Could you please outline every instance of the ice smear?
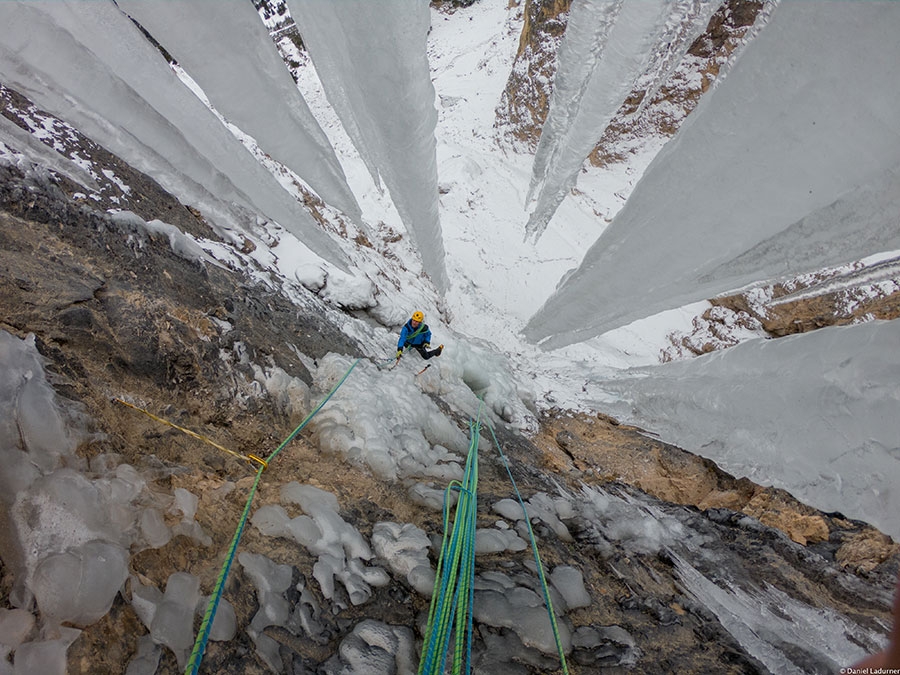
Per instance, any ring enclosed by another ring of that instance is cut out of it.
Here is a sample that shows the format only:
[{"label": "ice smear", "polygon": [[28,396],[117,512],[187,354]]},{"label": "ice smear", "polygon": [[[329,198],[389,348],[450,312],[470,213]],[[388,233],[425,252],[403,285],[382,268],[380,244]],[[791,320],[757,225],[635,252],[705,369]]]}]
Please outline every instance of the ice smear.
[{"label": "ice smear", "polygon": [[[557,654],[557,648],[548,614],[541,597],[529,589],[517,586],[504,592],[492,590],[476,590],[474,594],[473,613],[477,622],[497,627],[507,628],[515,632],[526,646],[533,647],[546,654]],[[560,642],[565,652],[571,651],[572,633],[566,621],[557,621]]]},{"label": "ice smear", "polygon": [[67,649],[78,637],[81,631],[72,628],[62,627],[57,630],[58,635],[41,641],[30,642],[20,645],[16,651],[13,671],[14,675],[30,675],[39,673],[43,675],[66,675],[67,671],[66,656]]},{"label": "ice smear", "polygon": [[434,581],[434,572],[430,565],[428,554],[431,542],[426,532],[411,523],[402,524],[390,522],[379,522],[373,527],[372,542],[375,553],[381,558],[385,560],[393,573],[403,575],[414,589],[423,596],[431,597]]},{"label": "ice smear", "polygon": [[149,634],[138,637],[138,643],[136,655],[129,662],[124,675],[154,675],[157,671],[162,651]]},{"label": "ice smear", "polygon": [[[870,653],[859,645],[880,641],[880,636],[873,635],[826,608],[814,608],[798,602],[772,586],[744,588],[726,581],[714,582],[703,575],[680,556],[675,555],[676,570],[688,593],[712,611],[723,625],[751,655],[758,659],[773,673],[836,672],[847,664],[859,661]],[[790,649],[779,648],[789,645]]]},{"label": "ice smear", "polygon": [[243,552],[238,555],[238,560],[256,588],[259,608],[251,621],[247,631],[256,644],[258,653],[274,672],[282,672],[282,663],[279,653],[279,643],[263,633],[263,629],[269,626],[286,626],[291,616],[291,607],[284,595],[291,583],[293,572],[292,566],[276,564],[264,555]]},{"label": "ice smear", "polygon": [[101,618],[109,611],[116,596],[128,575],[129,553],[122,547],[102,541],[90,541],[77,548],[71,548],[64,552],[43,557],[35,568],[30,585],[42,614],[59,622],[70,622],[81,626],[92,624]]},{"label": "ice smear", "polygon": [[373,557],[371,548],[359,531],[341,518],[337,511],[338,503],[335,495],[313,486],[291,482],[281,487],[281,501],[299,505],[305,513],[292,519],[281,505],[268,505],[258,509],[250,521],[265,535],[292,538],[318,557],[313,567],[313,575],[319,584],[325,597],[339,605],[346,604],[336,592],[336,581],[342,582],[351,604],[358,605],[367,601],[371,595],[371,586],[384,586],[390,579],[382,568],[364,564]]},{"label": "ice smear", "polygon": [[571,566],[561,565],[554,568],[550,576],[550,580],[553,585],[560,593],[564,599],[568,608],[572,609],[590,606],[591,599],[584,586],[583,575],[579,570]]},{"label": "ice smear", "polygon": [[382,0],[376,4],[362,0],[347,0],[343,2],[288,0],[287,5],[297,24],[328,98],[376,183],[383,177],[402,221],[421,255],[425,273],[439,290],[446,290],[448,285],[439,215],[435,130],[437,119],[434,90],[426,52],[426,41],[431,22],[429,5],[415,0]]},{"label": "ice smear", "polygon": [[0,466],[4,467],[0,473],[0,498],[10,504],[16,495],[28,488],[41,472],[51,471],[59,465],[61,457],[74,451],[75,439],[67,432],[63,412],[56,403],[54,392],[47,382],[43,370],[43,360],[36,349],[33,334],[22,340],[0,330],[0,362],[3,366],[0,382],[0,406],[8,412],[0,418]]},{"label": "ice smear", "polygon": [[[461,458],[451,452],[465,453],[467,446],[467,438],[416,385],[414,373],[399,367],[389,371],[381,371],[361,362],[335,396],[311,422],[322,450],[343,455],[351,461],[366,465],[381,479],[390,480],[410,476],[432,475],[442,468],[452,477],[462,478]],[[324,381],[318,385],[324,389],[337,380],[349,367],[350,360],[330,353],[321,360],[317,378]],[[409,359],[419,359],[414,352]]]},{"label": "ice smear", "polygon": [[183,572],[176,572],[169,576],[162,600],[156,608],[150,627],[150,632],[155,642],[170,648],[175,655],[180,668],[184,668],[191,648],[194,642],[194,615],[200,596],[199,590],[200,580],[191,574]]}]

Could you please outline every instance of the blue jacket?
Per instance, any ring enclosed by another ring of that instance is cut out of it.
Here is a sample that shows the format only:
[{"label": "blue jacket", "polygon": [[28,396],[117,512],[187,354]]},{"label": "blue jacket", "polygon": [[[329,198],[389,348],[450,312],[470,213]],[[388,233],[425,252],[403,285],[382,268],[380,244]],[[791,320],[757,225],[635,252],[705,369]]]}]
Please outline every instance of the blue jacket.
[{"label": "blue jacket", "polygon": [[425,344],[431,342],[431,332],[427,324],[422,324],[418,327],[414,329],[411,324],[411,318],[401,329],[398,345],[398,350],[404,349],[407,345],[413,347]]}]

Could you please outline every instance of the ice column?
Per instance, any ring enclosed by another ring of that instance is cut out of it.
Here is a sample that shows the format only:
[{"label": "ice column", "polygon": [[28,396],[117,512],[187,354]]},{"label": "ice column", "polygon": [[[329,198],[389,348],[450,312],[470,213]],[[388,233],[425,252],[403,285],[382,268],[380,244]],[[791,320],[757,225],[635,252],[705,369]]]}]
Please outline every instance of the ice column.
[{"label": "ice column", "polygon": [[900,498],[895,487],[900,481],[900,417],[896,414],[900,395],[900,321],[875,321],[851,326],[833,327],[775,340],[754,340],[695,359],[635,371],[601,385],[625,403],[615,413],[659,434],[668,441],[703,454],[736,476],[746,476],[758,483],[785,489],[802,501],[824,511],[840,511],[849,517],[868,521],[896,539],[900,534],[896,515],[900,506]]},{"label": "ice column", "polygon": [[[525,336],[550,348],[581,341],[649,315],[731,290],[754,279],[765,280],[765,250],[757,248],[762,242],[790,242],[790,255],[778,256],[782,272],[804,273],[830,258],[830,242],[840,241],[844,253],[852,260],[896,245],[896,219],[889,218],[897,202],[897,168],[900,163],[900,130],[896,123],[900,94],[895,75],[900,56],[900,2],[810,4],[789,2],[778,5],[767,24],[714,92],[701,103],[649,167],[623,209],[586,255],[580,268],[568,278],[526,325]],[[862,216],[835,201],[843,198],[867,205]],[[728,274],[728,262],[737,258],[742,260],[741,270]],[[824,233],[812,240],[803,235],[813,231]]]},{"label": "ice column", "polygon": [[[687,50],[693,40],[706,26],[712,14],[721,3],[713,0],[698,1],[634,0],[581,0],[573,3],[565,36],[559,50],[557,71],[549,114],[536,152],[529,198],[537,191],[537,203],[526,227],[526,233],[538,238],[568,191],[573,187],[582,164],[640,77],[648,71],[656,71],[651,80],[663,77]],[[653,91],[659,83],[651,81],[646,89]]]},{"label": "ice column", "polygon": [[300,205],[219,121],[211,111],[180,82],[156,48],[148,42],[129,19],[111,2],[59,2],[46,3],[0,2],[0,79],[32,99],[36,104],[72,124],[136,168],[151,176],[178,198],[202,210],[226,227],[245,220],[247,209],[278,221],[315,253],[346,269],[342,251]]},{"label": "ice column", "polygon": [[310,184],[323,200],[337,207],[359,223],[361,212],[331,145],[300,93],[252,3],[223,3],[219,0],[194,0],[190,2],[148,2],[141,0],[121,0],[116,3],[155,37],[201,87],[213,106],[227,118],[253,137],[267,153],[290,168]]},{"label": "ice column", "polygon": [[429,4],[418,0],[341,0],[288,0],[288,7],[298,26],[329,100],[377,184],[380,176],[387,186],[399,214],[422,258],[426,273],[441,291],[447,287],[444,254],[438,211],[435,127],[438,116],[434,104],[435,95],[426,53],[426,39],[430,24]]}]

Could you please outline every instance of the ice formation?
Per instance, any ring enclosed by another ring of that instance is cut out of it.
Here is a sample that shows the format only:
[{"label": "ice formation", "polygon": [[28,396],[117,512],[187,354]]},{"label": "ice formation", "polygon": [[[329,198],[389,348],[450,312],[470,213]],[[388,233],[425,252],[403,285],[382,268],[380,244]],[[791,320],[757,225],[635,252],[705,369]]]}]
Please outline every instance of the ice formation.
[{"label": "ice formation", "polygon": [[[0,484],[12,528],[2,553],[4,565],[14,572],[15,583],[8,599],[16,609],[0,617],[0,642],[15,650],[16,672],[64,673],[66,650],[74,638],[60,623],[88,626],[105,616],[128,579],[131,549],[162,546],[178,533],[192,537],[201,545],[211,541],[194,519],[198,497],[179,487],[172,498],[149,489],[152,472],[147,475],[107,454],[94,457],[89,464],[72,454],[81,435],[78,411],[61,405],[48,383],[32,336],[22,341],[0,330],[0,448]],[[175,598],[188,598],[190,593],[176,581],[176,588],[166,597],[153,587],[141,587],[132,593],[132,606],[150,629],[159,605],[170,611]],[[46,630],[52,626],[57,633],[42,640],[31,640],[31,608],[36,604]],[[153,639],[172,648],[181,659],[184,646],[161,627]],[[170,509],[183,519],[171,529],[162,519],[162,511]],[[189,611],[192,617],[198,601],[191,595]],[[147,653],[144,660],[152,661],[154,653]]]},{"label": "ice formation", "polygon": [[372,546],[378,557],[386,561],[391,571],[396,575],[403,575],[413,588],[423,596],[428,597],[432,594],[435,576],[430,564],[428,553],[431,543],[427,533],[414,525],[389,522],[375,523],[372,536]]},{"label": "ice formation", "polygon": [[312,218],[197,97],[180,82],[159,52],[112,2],[69,2],[45,3],[9,2],[0,5],[0,75],[5,83],[21,91],[41,107],[70,122],[87,135],[157,181],[185,203],[195,206],[221,227],[244,227],[249,220],[248,209],[276,220],[327,261],[345,268],[345,255]]},{"label": "ice formation", "polygon": [[367,601],[371,594],[371,586],[383,586],[390,580],[382,568],[365,564],[374,557],[371,548],[361,534],[338,515],[338,502],[334,495],[313,486],[290,482],[281,488],[281,501],[299,505],[304,513],[292,519],[281,505],[267,505],[257,510],[250,521],[265,535],[292,538],[318,557],[313,567],[313,575],[319,584],[325,598],[342,605],[341,599],[335,596],[337,580],[343,584],[351,604],[358,605]]},{"label": "ice formation", "polygon": [[667,0],[583,0],[572,4],[565,34],[558,53],[558,65],[550,107],[535,156],[529,198],[537,191],[535,208],[526,226],[528,235],[539,237],[567,192],[573,187],[582,164],[641,76],[651,72],[650,81],[644,83],[649,96],[705,27],[721,1]]},{"label": "ice formation", "polygon": [[[900,25],[900,3],[831,3],[824,7],[780,2],[767,23],[716,90],[698,106],[672,141],[658,154],[618,215],[585,257],[525,327],[525,336],[550,348],[581,341],[649,315],[765,279],[770,269],[798,274],[835,262],[837,253],[855,259],[896,247],[897,168],[900,163],[900,134],[894,122],[900,102],[900,88],[890,85],[900,54],[900,44],[892,38]],[[767,270],[767,258],[775,245],[786,248]],[[826,243],[842,240],[834,252]]]},{"label": "ice formation", "polygon": [[[123,0],[115,3],[139,23],[159,42],[202,88],[213,107],[257,141],[262,149],[307,181],[323,200],[359,221],[361,212],[331,145],[297,88],[258,14],[250,3],[224,4],[215,0],[149,3],[138,0]],[[247,45],[247,49],[235,50],[235,45]]]},{"label": "ice formation", "polygon": [[337,654],[324,664],[323,671],[326,675],[379,675],[410,674],[416,672],[417,661],[415,653],[414,634],[410,628],[403,626],[392,626],[375,620],[367,619],[356,625],[351,633],[342,641]]},{"label": "ice formation", "polygon": [[894,488],[900,480],[900,462],[897,458],[900,423],[895,409],[900,396],[900,359],[896,347],[900,338],[900,321],[877,321],[851,326],[833,327],[775,340],[755,340],[691,360],[623,373],[620,379],[608,380],[602,385],[623,402],[611,404],[622,417],[651,428],[685,448],[710,458],[731,474],[750,477],[754,482],[784,488],[796,497],[824,511],[836,511],[871,523],[897,539],[900,535],[896,514],[900,508],[900,497]]},{"label": "ice formation", "polygon": [[[378,477],[390,480],[411,476],[430,476],[438,478],[462,478],[461,454],[466,453],[467,441],[464,435],[413,382],[414,372],[399,368],[389,371],[380,371],[364,363],[359,365],[338,393],[314,419],[311,425],[323,450],[344,455],[352,461],[368,466]],[[330,354],[320,362],[319,375],[326,382],[336,381],[349,365],[349,359]]]},{"label": "ice formation", "polygon": [[426,39],[431,22],[429,5],[415,0],[383,0],[373,3],[362,0],[330,1],[288,0],[287,4],[297,24],[328,98],[377,184],[383,178],[403,223],[420,252],[426,273],[440,291],[448,289],[443,242],[439,220],[435,130],[437,114],[434,104],[435,97],[426,51]]}]

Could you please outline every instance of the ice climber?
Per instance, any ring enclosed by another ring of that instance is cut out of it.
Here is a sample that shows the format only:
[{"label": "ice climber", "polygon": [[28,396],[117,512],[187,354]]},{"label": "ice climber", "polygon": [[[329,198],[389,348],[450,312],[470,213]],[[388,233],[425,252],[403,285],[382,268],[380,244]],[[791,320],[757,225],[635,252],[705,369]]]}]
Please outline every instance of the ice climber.
[{"label": "ice climber", "polygon": [[405,349],[412,348],[417,350],[424,360],[440,355],[443,349],[443,345],[439,345],[436,349],[430,351],[431,332],[428,325],[424,323],[424,314],[420,311],[415,311],[403,327],[400,333],[396,358],[400,359]]}]

